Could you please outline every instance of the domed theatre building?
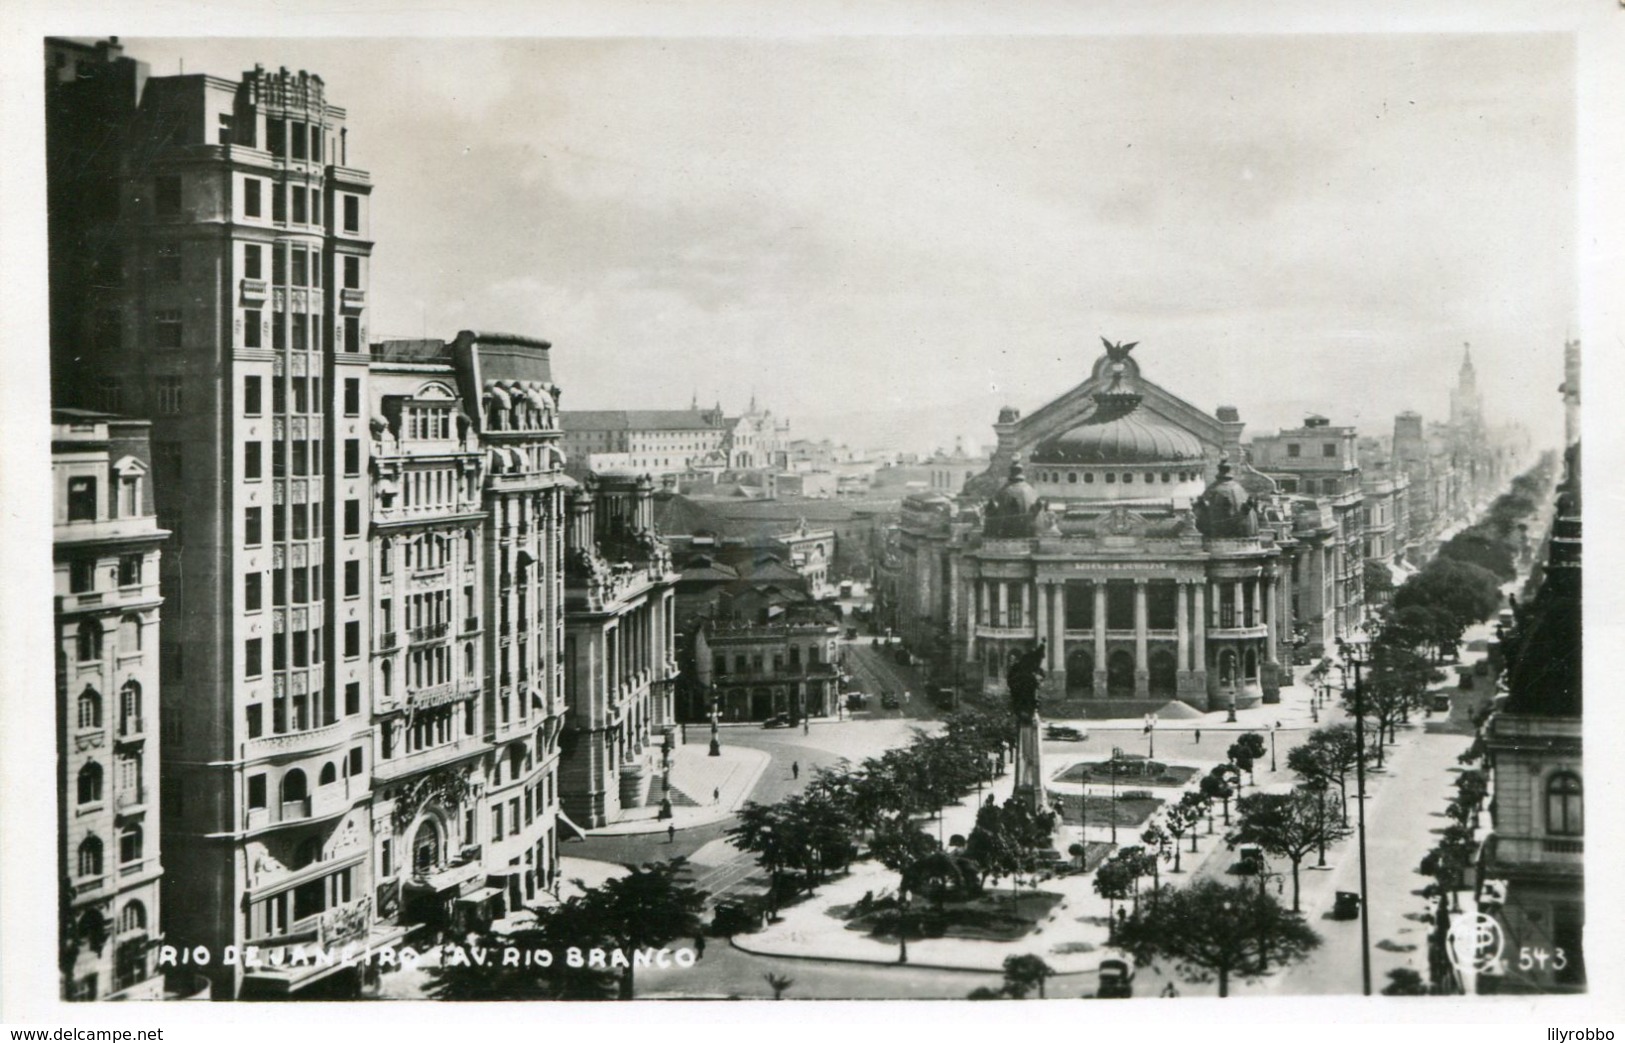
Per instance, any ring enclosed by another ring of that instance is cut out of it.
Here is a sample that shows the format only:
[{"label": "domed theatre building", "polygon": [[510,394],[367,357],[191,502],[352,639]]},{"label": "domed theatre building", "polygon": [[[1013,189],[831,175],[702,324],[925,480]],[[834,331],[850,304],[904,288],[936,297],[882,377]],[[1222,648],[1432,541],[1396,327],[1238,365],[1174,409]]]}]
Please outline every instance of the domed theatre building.
[{"label": "domed theatre building", "polygon": [[1204,711],[1274,702],[1285,679],[1283,645],[1291,640],[1292,518],[1273,481],[1241,462],[1241,422],[1231,406],[1211,416],[1143,377],[1129,346],[1109,345],[1088,380],[1025,418],[1007,407],[995,428],[999,441],[989,471],[970,482],[957,502],[933,492],[905,500],[899,538],[902,569],[899,612],[909,643],[933,657],[939,682],[1000,692],[1010,658],[1044,641],[1047,699],[1122,703],[1070,708],[1092,715],[1144,712],[1173,698]]}]

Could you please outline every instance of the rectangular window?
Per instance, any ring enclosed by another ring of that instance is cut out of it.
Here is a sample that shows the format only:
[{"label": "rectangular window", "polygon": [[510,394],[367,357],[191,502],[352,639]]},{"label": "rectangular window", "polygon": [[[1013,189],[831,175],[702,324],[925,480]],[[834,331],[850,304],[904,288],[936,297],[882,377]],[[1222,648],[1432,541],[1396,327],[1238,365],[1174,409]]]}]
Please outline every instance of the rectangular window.
[{"label": "rectangular window", "polygon": [[344,522],[343,535],[347,537],[360,536],[360,500],[350,499],[345,501],[344,510]]},{"label": "rectangular window", "polygon": [[302,351],[308,350],[308,344],[309,316],[304,313],[294,313],[292,326],[293,334],[291,350]]},{"label": "rectangular window", "polygon": [[272,467],[273,477],[280,478],[287,476],[287,446],[285,442],[278,440],[272,443]]},{"label": "rectangular window", "polygon": [[244,377],[243,411],[245,415],[252,416],[260,415],[262,411],[262,377],[253,375]]},{"label": "rectangular window", "polygon": [[272,283],[277,286],[285,286],[287,282],[287,253],[278,245],[272,247]]},{"label": "rectangular window", "polygon": [[286,383],[279,377],[272,377],[272,412],[281,414],[287,411]]},{"label": "rectangular window", "polygon": [[[248,807],[252,809],[261,809],[266,807],[267,793],[267,777],[263,773],[250,776],[247,780]],[[260,708],[257,704],[249,708],[251,721],[258,721]],[[257,735],[258,731],[253,729],[253,734]]]},{"label": "rectangular window", "polygon": [[157,347],[170,349],[181,348],[183,328],[182,321],[182,312],[178,309],[160,309],[154,311],[155,337]]},{"label": "rectangular window", "polygon": [[292,197],[292,223],[299,224],[307,223],[307,209],[306,205],[307,195],[305,188],[294,185],[291,189]]},{"label": "rectangular window", "polygon": [[353,255],[346,255],[344,259],[343,270],[344,288],[355,289],[360,289],[360,258]]},{"label": "rectangular window", "polygon": [[360,475],[360,446],[359,439],[345,439],[344,448],[344,474],[351,477]]},{"label": "rectangular window", "polygon": [[274,183],[271,189],[272,211],[272,220],[276,223],[286,223],[287,218],[286,191],[286,186],[279,183]]},{"label": "rectangular window", "polygon": [[286,603],[286,568],[278,567],[272,571],[272,603],[274,607],[283,607]]},{"label": "rectangular window", "polygon": [[273,542],[280,543],[287,539],[288,523],[288,510],[286,505],[274,505],[272,509],[273,525]]},{"label": "rectangular window", "polygon": [[293,377],[291,381],[294,406],[292,410],[296,413],[308,413],[308,390],[305,378],[301,377]]},{"label": "rectangular window", "polygon": [[1322,447],[1322,453],[1324,458],[1335,458],[1337,455],[1337,448],[1336,444],[1330,443],[1325,443]]},{"label": "rectangular window", "polygon": [[245,611],[259,611],[262,607],[263,573],[253,572],[245,575],[244,602]]},{"label": "rectangular window", "polygon": [[292,442],[292,475],[297,476],[308,476],[308,456],[309,448],[306,440],[298,439]]},{"label": "rectangular window", "polygon": [[244,348],[262,348],[262,312],[257,309],[245,309],[243,315]]},{"label": "rectangular window", "polygon": [[249,638],[245,643],[245,676],[251,678],[259,677],[263,672],[262,654],[263,650],[263,638]]},{"label": "rectangular window", "polygon": [[262,444],[257,441],[246,442],[244,448],[244,478],[251,480],[256,480],[262,477]]},{"label": "rectangular window", "polygon": [[182,378],[177,376],[165,376],[158,379],[158,411],[164,415],[179,415],[182,411]]},{"label": "rectangular window", "polygon": [[291,121],[289,125],[289,141],[291,148],[291,158],[298,160],[303,160],[307,158],[306,124],[302,121]]},{"label": "rectangular window", "polygon": [[344,207],[343,230],[348,233],[359,233],[359,198],[353,195],[344,195]]},{"label": "rectangular window", "polygon": [[[297,287],[306,285],[308,277],[308,253],[303,249],[295,249],[292,253],[292,285]],[[303,198],[302,190],[296,190],[296,203]]]},{"label": "rectangular window", "polygon": [[92,559],[81,559],[70,562],[70,593],[78,594],[94,591],[95,581],[96,562]]},{"label": "rectangular window", "polygon": [[272,635],[272,670],[285,670],[287,666],[287,633],[277,633]]},{"label": "rectangular window", "polygon": [[182,204],[182,192],[181,179],[176,176],[161,176],[154,179],[154,203],[156,215],[162,217],[179,216]]},{"label": "rectangular window", "polygon": [[284,157],[286,153],[286,121],[282,118],[268,116],[266,120],[267,138],[267,149],[273,157]]},{"label": "rectangular window", "polygon": [[357,559],[344,562],[344,597],[359,597],[361,584],[360,569],[360,563]]},{"label": "rectangular window", "polygon": [[[309,634],[304,631],[295,631],[292,636],[293,667],[304,667],[309,665]],[[299,727],[304,728],[304,723],[301,719]]]},{"label": "rectangular window", "polygon": [[168,284],[176,284],[182,281],[182,250],[179,244],[165,243],[158,245],[156,253],[155,272],[158,282]]},{"label": "rectangular window", "polygon": [[261,246],[257,244],[246,244],[244,250],[244,278],[258,280],[262,278],[262,257],[263,251]]},{"label": "rectangular window", "polygon": [[359,416],[360,400],[360,382],[358,378],[345,378],[344,385],[343,410],[346,416]]},{"label": "rectangular window", "polygon": [[358,682],[351,682],[346,684],[345,691],[344,712],[347,716],[359,714],[360,710],[360,686]]},{"label": "rectangular window", "polygon": [[262,541],[262,528],[263,508],[257,506],[245,508],[244,537],[245,546],[258,546]]},{"label": "rectangular window", "polygon": [[345,622],[344,631],[344,656],[349,657],[357,657],[360,653],[360,622],[354,620]]},{"label": "rectangular window", "polygon": [[291,525],[293,538],[297,540],[309,539],[309,529],[308,520],[310,512],[308,505],[304,504],[293,504],[291,508]]},{"label": "rectangular window", "polygon": [[[258,218],[262,215],[261,204],[261,181],[256,178],[244,178],[244,216]],[[259,276],[248,276],[253,279]]]},{"label": "rectangular window", "polygon": [[503,835],[504,809],[500,804],[492,807],[492,837],[493,841],[501,838]]},{"label": "rectangular window", "polygon": [[67,496],[68,521],[94,521],[96,517],[96,478],[88,476],[69,477]]},{"label": "rectangular window", "polygon": [[[322,225],[322,197],[319,190],[313,187],[310,192],[309,198],[310,206],[310,223],[314,225]],[[313,282],[313,286],[319,283]],[[314,271],[316,266],[312,266]]]},{"label": "rectangular window", "polygon": [[322,126],[313,124],[309,127],[310,135],[310,159],[316,162],[321,162],[323,157],[322,142]]},{"label": "rectangular window", "polygon": [[364,753],[362,747],[354,747],[349,750],[348,757],[348,767],[350,776],[358,776],[362,774],[364,769]]},{"label": "rectangular window", "polygon": [[360,320],[359,316],[350,315],[344,317],[345,351],[349,353],[359,353],[363,351],[362,342]]},{"label": "rectangular window", "polygon": [[118,564],[118,583],[120,587],[135,586],[141,584],[143,556],[137,553],[121,555]]}]

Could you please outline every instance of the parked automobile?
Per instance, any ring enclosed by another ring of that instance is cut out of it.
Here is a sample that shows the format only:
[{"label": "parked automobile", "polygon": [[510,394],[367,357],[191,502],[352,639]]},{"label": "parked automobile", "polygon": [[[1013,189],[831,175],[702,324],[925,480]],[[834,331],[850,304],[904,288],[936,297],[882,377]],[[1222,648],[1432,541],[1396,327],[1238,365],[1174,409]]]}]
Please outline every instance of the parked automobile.
[{"label": "parked automobile", "polygon": [[1338,920],[1351,920],[1357,918],[1360,913],[1360,897],[1357,892],[1337,891],[1331,918]]},{"label": "parked automobile", "polygon": [[777,713],[765,719],[762,726],[765,728],[773,728],[790,727],[792,723],[789,713]]},{"label": "parked automobile", "polygon": [[1131,998],[1133,994],[1133,984],[1135,973],[1133,965],[1127,961],[1113,958],[1101,960],[1098,970],[1099,977],[1096,998]]},{"label": "parked automobile", "polygon": [[1045,732],[1045,738],[1054,741],[1084,741],[1088,739],[1088,732],[1074,727],[1053,724],[1047,726]]},{"label": "parked automobile", "polygon": [[848,692],[845,698],[845,704],[848,710],[861,710],[866,708],[868,702],[868,698],[863,692]]},{"label": "parked automobile", "polygon": [[888,691],[882,698],[882,707],[889,710],[900,708],[901,702],[897,695]]}]

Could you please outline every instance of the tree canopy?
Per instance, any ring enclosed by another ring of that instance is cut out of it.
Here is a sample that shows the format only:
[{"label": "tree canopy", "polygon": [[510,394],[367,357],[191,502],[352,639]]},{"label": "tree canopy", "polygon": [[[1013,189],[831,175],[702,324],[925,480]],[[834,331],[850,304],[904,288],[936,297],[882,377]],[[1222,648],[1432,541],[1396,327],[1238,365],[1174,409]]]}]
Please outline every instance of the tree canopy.
[{"label": "tree canopy", "polygon": [[[1219,997],[1227,996],[1231,979],[1254,980],[1267,974],[1271,965],[1283,966],[1300,960],[1321,943],[1319,935],[1269,896],[1252,887],[1227,885],[1218,881],[1203,880],[1184,888],[1165,888],[1120,925],[1115,943],[1143,964],[1167,959],[1186,982],[1201,983],[1217,980]],[[1266,964],[1265,951],[1272,962]]]}]

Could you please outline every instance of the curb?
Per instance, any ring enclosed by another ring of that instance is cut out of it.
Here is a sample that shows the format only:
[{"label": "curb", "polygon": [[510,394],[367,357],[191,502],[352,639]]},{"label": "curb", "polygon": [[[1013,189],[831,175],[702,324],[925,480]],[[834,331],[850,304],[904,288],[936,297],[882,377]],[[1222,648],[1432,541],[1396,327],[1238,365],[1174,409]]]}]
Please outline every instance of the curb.
[{"label": "curb", "polygon": [[[729,936],[728,941],[731,947],[746,954],[761,957],[884,967],[901,967],[915,969],[968,974],[1003,974],[1003,967],[976,968],[915,962],[902,963],[855,957],[778,952],[757,948],[750,948],[739,943],[736,936]],[[1051,977],[1064,977],[1088,974],[1098,974],[1098,964],[1095,968],[1066,971],[1057,971]]]}]

